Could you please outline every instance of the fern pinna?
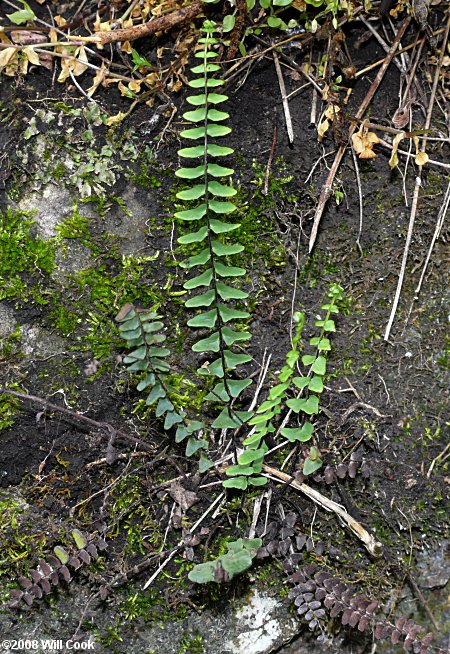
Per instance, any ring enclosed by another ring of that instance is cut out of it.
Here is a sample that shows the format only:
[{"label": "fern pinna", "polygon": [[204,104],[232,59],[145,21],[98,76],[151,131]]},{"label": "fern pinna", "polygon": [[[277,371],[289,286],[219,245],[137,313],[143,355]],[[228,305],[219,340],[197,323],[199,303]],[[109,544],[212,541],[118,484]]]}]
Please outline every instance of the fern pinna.
[{"label": "fern pinna", "polygon": [[184,120],[199,125],[180,132],[183,139],[200,142],[192,147],[181,148],[178,153],[181,157],[201,161],[196,166],[177,169],[176,176],[186,180],[200,180],[196,184],[177,193],[177,198],[194,206],[176,212],[175,217],[181,221],[194,224],[197,229],[178,238],[178,242],[183,245],[192,244],[199,251],[181,264],[185,269],[195,269],[197,274],[183,285],[186,290],[200,290],[198,294],[184,302],[187,309],[201,309],[199,313],[187,322],[190,327],[215,330],[210,335],[197,341],[192,348],[195,352],[205,354],[212,353],[218,355],[216,359],[199,369],[198,373],[219,379],[206,399],[227,404],[213,423],[213,428],[237,428],[251,416],[248,412],[231,410],[231,405],[246,387],[251,383],[251,379],[232,379],[229,373],[250,360],[251,356],[233,351],[234,344],[247,340],[252,336],[248,333],[234,330],[229,325],[230,321],[245,319],[249,316],[249,312],[237,309],[230,303],[237,300],[244,300],[249,296],[246,292],[230,284],[231,280],[245,275],[246,269],[229,264],[229,257],[241,253],[244,246],[229,241],[229,234],[240,227],[240,223],[223,221],[222,216],[236,212],[236,205],[228,200],[236,194],[235,189],[219,180],[232,176],[234,171],[215,162],[216,158],[225,157],[233,153],[233,149],[210,141],[230,134],[232,129],[222,124],[230,116],[215,107],[228,99],[225,95],[216,93],[213,89],[222,85],[224,81],[208,75],[221,69],[213,60],[218,56],[211,48],[218,42],[213,35],[216,31],[213,21],[205,21],[201,32],[206,35],[199,39],[202,49],[194,54],[202,62],[191,69],[197,77],[189,82],[190,87],[200,91],[198,95],[189,96],[186,101],[196,108],[184,114]]}]

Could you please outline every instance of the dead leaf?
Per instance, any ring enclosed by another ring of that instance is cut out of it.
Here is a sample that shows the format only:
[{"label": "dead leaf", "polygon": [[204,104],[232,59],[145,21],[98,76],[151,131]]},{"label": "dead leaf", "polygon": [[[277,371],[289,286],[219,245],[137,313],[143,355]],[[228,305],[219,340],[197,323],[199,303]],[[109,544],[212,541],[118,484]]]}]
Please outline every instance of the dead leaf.
[{"label": "dead leaf", "polygon": [[47,41],[47,37],[45,35],[31,31],[25,30],[12,30],[11,33],[11,38],[13,42],[22,45],[29,45],[34,44],[43,43]]},{"label": "dead leaf", "polygon": [[374,145],[380,142],[380,140],[374,132],[370,132],[364,123],[360,126],[360,130],[352,135],[352,141],[354,149],[360,159],[367,159],[374,158],[378,155],[373,150]]},{"label": "dead leaf", "polygon": [[23,52],[27,58],[30,63],[34,65],[40,65],[40,60],[38,55],[35,51],[32,46],[26,46],[23,50]]},{"label": "dead leaf", "polygon": [[141,89],[141,85],[144,80],[140,79],[129,81],[128,88],[135,93],[139,93]]},{"label": "dead leaf", "polygon": [[389,165],[391,169],[394,169],[398,164],[398,156],[397,152],[399,144],[405,137],[407,135],[403,132],[400,132],[402,133],[396,135],[393,141],[393,148],[390,160],[389,161]]},{"label": "dead leaf", "polygon": [[178,482],[173,482],[170,487],[168,491],[174,502],[179,505],[183,512],[185,512],[199,500],[198,496],[194,492],[187,490]]},{"label": "dead leaf", "polygon": [[103,62],[102,61],[102,66],[100,70],[97,70],[92,84],[86,92],[89,97],[92,97],[99,85],[103,83],[108,72]]},{"label": "dead leaf", "polygon": [[9,47],[0,51],[0,68],[2,68],[10,64],[12,61],[15,55],[17,55],[17,48],[13,47]]},{"label": "dead leaf", "polygon": [[78,59],[74,64],[72,72],[73,72],[74,76],[78,76],[82,74],[88,67],[87,65],[88,61],[85,49],[82,44],[75,52],[74,56]]},{"label": "dead leaf", "polygon": [[322,141],[325,135],[328,130],[330,125],[329,121],[325,118],[321,120],[317,128],[319,142]]},{"label": "dead leaf", "polygon": [[54,20],[58,27],[63,27],[67,25],[67,21],[66,20],[63,16],[59,15],[55,15],[54,18]]},{"label": "dead leaf", "polygon": [[131,54],[133,49],[131,44],[130,41],[124,41],[121,45],[121,49],[122,51],[128,53],[126,54]]},{"label": "dead leaf", "polygon": [[426,164],[428,162],[429,158],[427,153],[423,151],[418,151],[415,157],[415,163],[418,165],[422,166]]},{"label": "dead leaf", "polygon": [[120,112],[117,114],[109,117],[106,121],[106,125],[110,127],[118,124],[125,118],[127,114],[125,113]]},{"label": "dead leaf", "polygon": [[407,124],[409,120],[410,112],[410,105],[408,104],[404,107],[399,107],[395,112],[392,118],[392,122],[393,126],[397,129],[403,129]]}]

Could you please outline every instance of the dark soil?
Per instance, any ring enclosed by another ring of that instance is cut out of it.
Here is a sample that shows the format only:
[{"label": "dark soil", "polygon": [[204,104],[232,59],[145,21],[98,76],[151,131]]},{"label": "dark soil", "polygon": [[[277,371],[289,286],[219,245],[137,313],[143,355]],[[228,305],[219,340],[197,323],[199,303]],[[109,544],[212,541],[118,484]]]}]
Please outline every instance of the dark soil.
[{"label": "dark soil", "polygon": [[[112,319],[125,301],[149,306],[157,301],[168,322],[168,339],[175,354],[175,370],[193,380],[197,362],[189,346],[193,343],[177,296],[186,276],[173,262],[183,257],[173,246],[171,215],[184,91],[175,100],[179,112],[168,126],[166,114],[153,130],[147,128],[156,108],[138,108],[115,134],[117,149],[110,161],[117,167],[115,184],[106,190],[107,197],[126,198],[131,188],[136,206],[147,207],[146,214],[129,217],[116,204],[102,217],[97,204],[78,204],[90,217],[89,257],[108,279],[119,280],[115,299],[96,299],[93,285],[81,288],[75,275],[61,278],[24,272],[23,278],[49,295],[47,304],[9,297],[0,304],[19,326],[36,327],[49,341],[28,351],[23,330],[22,341],[4,335],[0,360],[1,384],[71,410],[74,415],[46,408],[42,402],[26,401],[13,405],[12,424],[2,429],[1,475],[3,599],[58,544],[74,552],[71,531],[76,527],[94,541],[104,536],[109,548],[95,564],[82,567],[69,585],[18,611],[5,605],[0,619],[5,637],[96,638],[95,652],[221,652],[211,635],[215,626],[226,635],[227,610],[269,574],[277,592],[287,595],[281,556],[277,564],[258,563],[251,573],[228,585],[200,589],[186,579],[190,565],[218,555],[225,542],[247,534],[255,499],[231,495],[229,508],[204,521],[200,544],[179,550],[146,594],[139,590],[162,561],[158,551],[171,552],[183,535],[181,526],[194,524],[219,494],[221,474],[209,471],[202,476],[150,410],[136,406],[142,396],[120,362],[124,352]],[[433,251],[421,294],[409,312],[448,181],[444,169],[426,166],[404,287],[390,340],[382,340],[398,280],[410,209],[405,207],[401,174],[389,170],[387,152],[377,146],[377,158],[359,163],[364,209],[359,251],[356,244],[360,222],[354,161],[348,152],[338,173],[337,185],[345,194],[339,206],[331,197],[324,215],[313,255],[307,253],[313,211],[333,156],[318,159],[336,148],[331,131],[321,145],[310,122],[311,92],[308,88],[290,99],[295,141],[288,145],[276,74],[271,57],[255,62],[247,78],[228,87],[236,177],[244,215],[249,215],[246,261],[256,300],[252,317],[249,373],[259,371],[264,351],[273,357],[263,396],[289,349],[291,306],[306,311],[305,341],[315,334],[313,322],[331,282],[343,285],[345,300],[332,341],[329,372],[315,429],[325,464],[336,467],[358,449],[366,473],[325,484],[320,474],[310,484],[342,505],[384,545],[382,559],[371,559],[360,542],[331,515],[323,512],[293,489],[274,485],[270,519],[280,521],[283,510],[297,512],[296,529],[325,544],[324,554],[305,553],[304,562],[327,566],[369,598],[376,598],[391,621],[403,614],[435,632],[434,645],[446,648],[449,635],[448,582],[448,458],[434,462],[448,443],[449,335],[448,231],[441,234]],[[24,78],[1,78],[0,156],[3,162],[1,208],[21,206],[21,200],[47,188],[34,175],[45,166],[23,135],[36,106],[54,111],[55,101],[77,109],[86,104],[75,88],[53,85],[50,71],[36,70]],[[392,65],[371,106],[370,121],[387,125],[398,106],[399,71]],[[371,652],[371,635],[350,633],[331,623],[329,651]],[[347,34],[350,53],[358,70],[385,55],[373,38],[358,49],[354,47],[364,30],[358,23]],[[119,253],[160,258],[144,263],[140,283],[121,282],[122,265]],[[136,182],[143,160],[121,160],[120,147],[131,137],[139,155],[152,149],[147,186]],[[197,501],[182,515],[167,492],[168,481],[178,478]],[[82,323],[66,335],[54,325],[54,311],[59,303],[79,314]],[[285,654],[323,649],[300,623],[294,644],[278,651]],[[109,115],[126,110],[130,104],[113,89],[94,96]],[[69,142],[81,141],[87,123],[57,111],[61,136],[73,127]],[[265,200],[260,189],[276,126],[278,135],[270,196]],[[376,73],[355,83],[348,110],[354,114]],[[92,321],[104,308],[103,320],[96,332],[102,351],[87,337]],[[448,142],[428,149],[432,158],[449,162]],[[440,554],[442,577],[427,585],[432,562]],[[404,177],[409,205],[416,173],[411,164]],[[95,129],[96,150],[108,142],[107,128],[101,125]],[[54,157],[62,159],[68,143],[54,141]],[[202,632],[206,649],[193,649],[195,631]],[[403,648],[387,643],[376,651],[395,653]],[[286,76],[287,93],[303,83]],[[108,599],[88,598],[107,586]],[[418,102],[413,119],[423,123],[422,108]],[[130,436],[128,441],[119,434],[111,440],[112,428]],[[144,572],[135,568],[152,556]],[[437,631],[430,620],[430,610],[440,627]],[[192,642],[182,650],[185,633]],[[28,150],[28,162],[19,154]]]}]

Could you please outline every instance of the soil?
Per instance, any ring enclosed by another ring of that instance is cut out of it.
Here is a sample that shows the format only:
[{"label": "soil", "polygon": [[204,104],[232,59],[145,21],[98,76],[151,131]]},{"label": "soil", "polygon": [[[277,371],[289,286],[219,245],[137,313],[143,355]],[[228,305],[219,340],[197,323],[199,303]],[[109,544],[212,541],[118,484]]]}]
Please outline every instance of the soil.
[{"label": "soil", "polygon": [[[61,638],[95,642],[94,652],[217,653],[244,651],[242,609],[252,592],[266,592],[280,604],[278,621],[286,628],[263,652],[372,652],[372,634],[343,629],[337,620],[329,622],[327,637],[320,643],[293,611],[281,556],[260,563],[230,583],[197,587],[186,578],[191,565],[224,553],[224,543],[249,533],[256,494],[229,494],[227,506],[205,518],[199,542],[177,550],[146,592],[141,588],[193,524],[202,516],[220,492],[220,472],[197,473],[197,465],[147,407],[122,361],[126,353],[113,321],[124,302],[156,307],[165,319],[175,372],[184,378],[179,392],[195,395],[197,363],[180,298],[186,275],[175,263],[185,256],[176,247],[172,217],[185,90],[173,97],[179,111],[171,122],[168,112],[154,122],[155,107],[139,106],[113,134],[83,113],[88,103],[74,87],[52,83],[52,72],[38,69],[25,77],[1,78],[0,156],[3,162],[0,209],[35,210],[29,238],[55,245],[55,266],[49,273],[29,266],[17,271],[31,295],[9,295],[0,301],[0,385],[43,401],[1,395],[1,417],[9,416],[2,430],[0,509],[2,513],[2,635],[6,639]],[[292,488],[273,484],[269,518],[280,522],[288,510],[297,513],[296,531],[325,544],[324,552],[305,552],[302,562],[323,565],[366,596],[379,601],[381,614],[392,621],[404,614],[434,633],[433,646],[447,648],[450,636],[448,491],[450,480],[445,449],[448,439],[449,331],[448,224],[433,248],[420,297],[413,300],[448,182],[445,169],[426,165],[403,289],[389,341],[383,339],[395,292],[404,248],[416,171],[413,165],[390,171],[387,151],[376,146],[377,158],[358,161],[363,207],[361,234],[356,173],[352,156],[347,152],[335,183],[344,196],[339,205],[332,196],[324,214],[313,254],[307,252],[313,213],[336,148],[331,130],[321,144],[311,123],[311,88],[292,96],[289,103],[295,138],[289,145],[273,60],[269,57],[254,61],[248,76],[228,86],[231,133],[226,144],[234,148],[235,183],[247,236],[245,260],[253,295],[249,374],[258,374],[265,354],[272,357],[262,392],[264,398],[289,350],[291,307],[306,312],[305,342],[315,334],[314,321],[331,283],[340,283],[346,296],[337,318],[321,410],[316,420],[317,443],[326,465],[347,467],[352,452],[359,452],[359,472],[354,479],[345,472],[327,485],[320,474],[308,483],[341,504],[383,544],[383,557],[374,560],[351,532]],[[10,607],[10,591],[59,545],[76,555],[72,530],[79,529],[93,545],[104,538],[108,546],[100,558],[72,573],[73,579],[29,606]],[[398,107],[399,72],[391,66],[371,106],[370,121],[386,125]],[[358,71],[385,54],[373,38],[355,48],[365,29],[357,22],[347,33],[350,54]],[[111,88],[94,95],[101,112],[111,115],[129,109],[129,102]],[[94,176],[78,174],[67,166],[68,158],[90,161],[105,145],[113,148],[112,154],[94,159],[100,165]],[[278,135],[268,197],[260,193],[276,126]],[[348,110],[354,113],[376,73],[355,83]],[[448,142],[428,147],[432,159],[449,162]],[[68,237],[56,227],[74,215],[73,201],[77,207],[76,227]],[[38,106],[42,112],[37,120],[38,133],[30,137],[25,132]],[[376,650],[394,654],[403,648],[385,641]],[[167,491],[173,479],[180,481],[181,501]],[[286,74],[288,94],[303,82]],[[420,104],[414,107],[414,120],[423,121]],[[243,395],[243,409],[250,403],[254,390]],[[443,130],[443,119],[437,114],[434,127]],[[181,509],[190,492],[195,503]],[[66,410],[62,412],[45,405],[45,400]],[[55,175],[55,163],[66,163]]]}]

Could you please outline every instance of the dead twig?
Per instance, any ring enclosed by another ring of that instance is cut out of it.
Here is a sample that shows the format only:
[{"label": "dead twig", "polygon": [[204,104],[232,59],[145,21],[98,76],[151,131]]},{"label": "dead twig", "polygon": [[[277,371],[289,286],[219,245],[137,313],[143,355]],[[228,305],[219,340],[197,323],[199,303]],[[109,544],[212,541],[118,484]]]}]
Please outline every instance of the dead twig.
[{"label": "dead twig", "polygon": [[450,183],[449,181],[447,188],[442,206],[441,206],[432,239],[428,251],[427,255],[417,287],[416,286],[414,297],[411,303],[405,325],[405,327],[411,315],[414,303],[418,299],[429,263],[434,246],[441,233],[450,203]]},{"label": "dead twig", "polygon": [[[388,342],[398,305],[405,275],[408,256],[411,243],[417,210],[420,189],[422,181],[422,174],[423,166],[419,164],[414,190],[407,235],[397,286],[388,322],[383,339]],[[430,128],[432,114],[444,58],[446,51],[450,28],[450,15],[447,21],[446,29],[441,46],[441,52],[438,63],[436,67],[434,79],[426,116],[424,129],[427,130]],[[425,153],[426,145],[426,140],[422,140],[421,149]]]},{"label": "dead twig", "polygon": [[154,19],[146,23],[128,28],[119,29],[110,31],[102,31],[88,37],[78,38],[84,42],[92,43],[96,43],[103,46],[109,43],[131,41],[159,32],[166,31],[174,26],[191,19],[200,14],[204,7],[204,3],[200,0],[195,0],[192,4],[177,11]]},{"label": "dead twig", "polygon": [[429,479],[430,478],[436,464],[444,458],[446,454],[450,449],[450,443],[448,443],[446,447],[444,449],[439,455],[435,457],[430,465],[427,474],[427,478]]},{"label": "dead twig", "polygon": [[20,399],[29,401],[43,406],[45,410],[56,411],[65,414],[71,418],[89,425],[98,429],[105,433],[101,434],[109,439],[112,432],[118,437],[125,440],[134,446],[138,446],[151,453],[154,453],[154,449],[151,445],[140,439],[115,428],[108,423],[98,421],[61,406],[49,402],[44,398],[18,392],[7,388],[0,388],[0,393],[11,395]]},{"label": "dead twig", "polygon": [[276,148],[277,142],[277,127],[275,124],[274,129],[273,138],[270,152],[266,167],[264,180],[264,184],[262,192],[265,197],[268,193],[269,179],[270,171],[274,156]]},{"label": "dead twig", "polygon": [[[309,243],[309,253],[313,249],[317,236],[321,218],[327,202],[332,192],[333,182],[348,144],[340,146],[325,183],[323,186],[317,207]],[[385,59],[383,64],[378,72],[376,77],[356,114],[358,120],[362,118],[381,82],[390,64],[399,45],[400,41],[411,21],[411,17],[407,17],[403,22],[399,29],[388,54]],[[349,140],[355,130],[355,125],[351,125],[349,131]]]},{"label": "dead twig", "polygon": [[273,53],[273,57],[276,71],[281,94],[283,108],[285,119],[288,138],[289,143],[292,144],[294,140],[294,135],[289,105],[287,98],[286,90],[284,80],[279,61],[278,53],[274,49]]},{"label": "dead twig", "polygon": [[[184,544],[184,539],[181,539],[177,545],[167,557],[153,574],[145,583],[143,587],[143,591],[147,589],[159,575],[160,573],[166,566]],[[189,531],[189,535],[192,535],[210,512],[219,504],[223,503],[225,500],[225,493],[221,493],[201,516]]]},{"label": "dead twig", "polygon": [[303,483],[298,482],[289,475],[267,465],[263,465],[263,470],[269,478],[286,483],[301,492],[318,505],[327,511],[335,513],[363,543],[369,553],[376,558],[380,558],[383,553],[383,546],[357,521],[340,505],[326,497],[314,489]]}]

